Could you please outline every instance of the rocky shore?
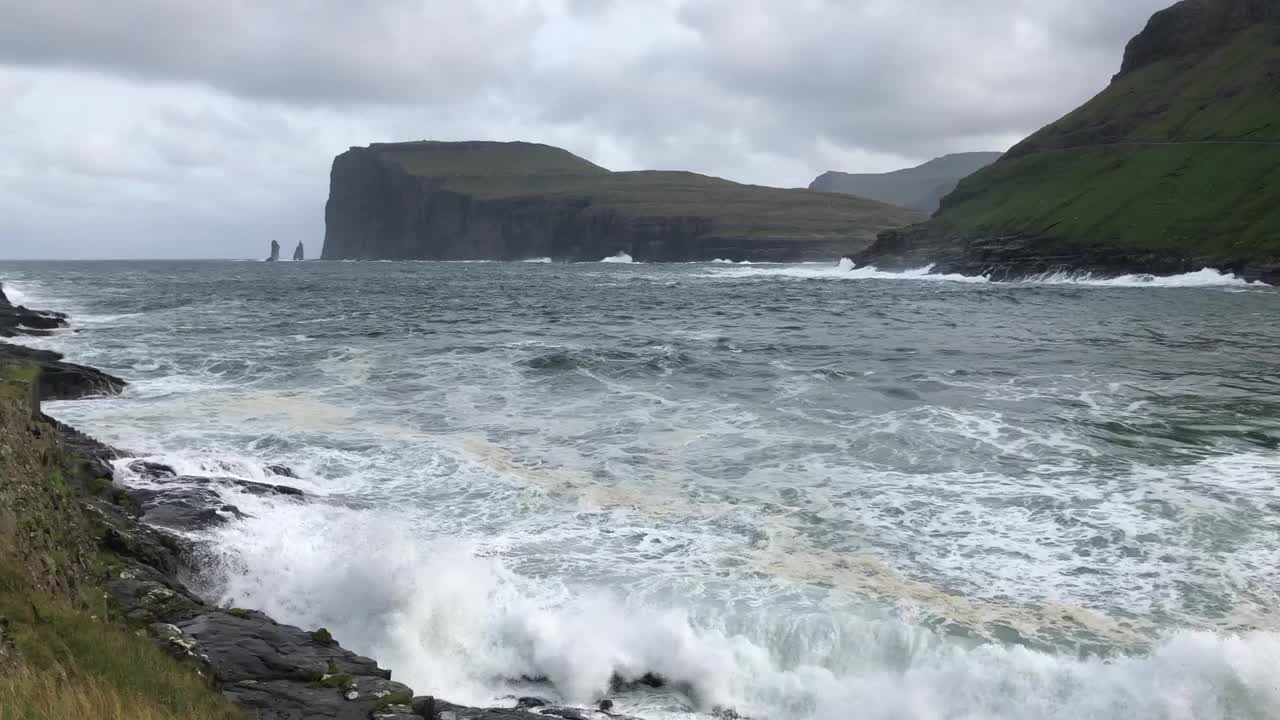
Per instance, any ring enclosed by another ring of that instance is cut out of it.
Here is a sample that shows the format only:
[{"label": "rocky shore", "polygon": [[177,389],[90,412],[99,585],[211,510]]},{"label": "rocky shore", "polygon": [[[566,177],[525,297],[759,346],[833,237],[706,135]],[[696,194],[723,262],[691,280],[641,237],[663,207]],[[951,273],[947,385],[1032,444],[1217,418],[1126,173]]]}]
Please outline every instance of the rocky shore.
[{"label": "rocky shore", "polygon": [[[36,568],[52,565],[51,556],[75,556],[73,564],[89,577],[95,553],[106,567],[96,579],[122,622],[149,637],[192,671],[207,679],[212,689],[258,720],[367,720],[506,720],[618,718],[606,699],[599,709],[557,707],[538,698],[511,698],[511,708],[471,708],[416,694],[375,661],[344,649],[325,628],[305,629],[279,623],[252,609],[220,607],[191,591],[186,583],[200,552],[189,531],[236,521],[245,515],[222,496],[228,488],[278,496],[289,502],[309,503],[307,494],[287,484],[253,482],[237,478],[183,476],[165,465],[134,459],[136,454],[110,447],[42,413],[39,401],[86,398],[120,392],[127,383],[101,371],[64,362],[58,354],[0,342],[0,368],[33,368],[39,371],[38,385],[34,373],[7,373],[4,383],[32,382],[26,408],[3,408],[4,456],[23,455],[23,444],[46,461],[56,452],[60,466],[72,469],[61,481],[83,515],[83,538],[52,540],[45,546],[14,541],[14,552]],[[0,291],[0,332],[7,336],[44,334],[68,326],[67,316],[12,306]],[[119,465],[148,480],[148,487],[126,487],[117,482]],[[293,474],[287,467],[273,466],[268,470],[283,481]],[[28,482],[23,493],[39,492],[40,482]],[[53,583],[40,591],[70,591]],[[0,659],[5,658],[4,635],[0,633]],[[18,488],[23,479],[0,480]],[[11,501],[1,485],[0,499]],[[35,508],[43,498],[28,498]]]}]

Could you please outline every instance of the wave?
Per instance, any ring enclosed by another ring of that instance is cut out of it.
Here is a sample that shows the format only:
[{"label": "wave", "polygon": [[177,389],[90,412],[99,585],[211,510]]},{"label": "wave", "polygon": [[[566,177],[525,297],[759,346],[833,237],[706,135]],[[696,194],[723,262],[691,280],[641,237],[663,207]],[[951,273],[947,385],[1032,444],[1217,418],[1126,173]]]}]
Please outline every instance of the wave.
[{"label": "wave", "polygon": [[1232,274],[1209,268],[1177,275],[1132,274],[1110,277],[1082,272],[1059,272],[1036,275],[1013,281],[996,281],[985,275],[969,275],[934,272],[935,264],[901,271],[883,271],[872,265],[858,266],[851,259],[845,258],[833,265],[817,266],[811,265],[762,268],[718,269],[711,271],[709,277],[776,277],[813,279],[926,281],[1013,286],[1047,286],[1066,285],[1092,287],[1133,288],[1156,287],[1160,288],[1271,287],[1259,281],[1249,281]]},{"label": "wave", "polygon": [[[813,719],[971,717],[1021,719],[1098,717],[1155,720],[1173,717],[1266,719],[1280,701],[1273,673],[1280,660],[1280,634],[1262,632],[1240,635],[1185,632],[1168,636],[1146,654],[1104,659],[1078,659],[1019,647],[965,644],[911,624],[839,614],[782,615],[752,610],[732,621],[678,607],[642,604],[600,591],[538,582],[511,572],[498,559],[481,557],[463,542],[423,543],[412,536],[413,518],[387,510],[353,510],[325,504],[289,505],[247,495],[233,499],[251,518],[217,531],[220,575],[212,578],[223,603],[262,609],[280,620],[308,627],[327,626],[348,646],[381,659],[414,688],[458,701],[483,704],[509,694],[532,690],[566,703],[587,705],[613,693],[620,711],[652,718],[728,707],[747,716]],[[667,680],[667,696],[615,692],[651,673]]]},{"label": "wave", "polygon": [[1165,287],[1169,288],[1192,287],[1271,287],[1260,281],[1249,281],[1232,274],[1209,268],[1204,268],[1198,271],[1168,276],[1160,276],[1152,274],[1132,274],[1110,277],[1104,277],[1089,273],[1078,273],[1064,272],[1050,273],[1029,277],[1021,281],[1024,284],[1051,285],[1076,285],[1106,287]]},{"label": "wave", "polygon": [[11,304],[15,306],[28,306],[37,302],[32,293],[32,286],[25,284],[19,285],[7,280],[5,280],[0,283],[0,288]]},{"label": "wave", "polygon": [[605,263],[628,264],[634,264],[635,262],[631,255],[621,251],[619,251],[616,255],[604,258],[598,262]]},{"label": "wave", "polygon": [[548,257],[539,257],[535,258],[530,258],[520,261],[526,263],[545,264],[549,264],[553,262],[552,258]]},{"label": "wave", "polygon": [[990,282],[989,278],[950,274],[934,273],[932,265],[921,268],[898,272],[882,271],[873,266],[857,266],[851,259],[845,258],[834,264],[816,265],[809,264],[765,268],[751,267],[739,267],[711,270],[709,277],[769,278],[774,277],[809,279],[880,280],[909,280],[984,283]]}]

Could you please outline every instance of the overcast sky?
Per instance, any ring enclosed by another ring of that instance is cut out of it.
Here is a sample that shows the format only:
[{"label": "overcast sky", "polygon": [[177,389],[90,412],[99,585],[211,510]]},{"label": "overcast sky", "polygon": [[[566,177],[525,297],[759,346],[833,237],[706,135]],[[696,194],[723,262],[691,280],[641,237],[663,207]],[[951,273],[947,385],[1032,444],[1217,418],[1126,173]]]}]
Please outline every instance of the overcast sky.
[{"label": "overcast sky", "polygon": [[872,173],[906,167],[946,152],[1003,149],[1101,90],[1120,65],[1124,44],[1166,0],[387,0],[365,3],[338,0],[0,0],[0,258],[259,257],[274,237],[287,247],[300,240],[319,255],[330,160],[351,145],[411,139],[522,139],[559,145],[612,169],[687,169],[760,185],[804,186],[825,169]]}]

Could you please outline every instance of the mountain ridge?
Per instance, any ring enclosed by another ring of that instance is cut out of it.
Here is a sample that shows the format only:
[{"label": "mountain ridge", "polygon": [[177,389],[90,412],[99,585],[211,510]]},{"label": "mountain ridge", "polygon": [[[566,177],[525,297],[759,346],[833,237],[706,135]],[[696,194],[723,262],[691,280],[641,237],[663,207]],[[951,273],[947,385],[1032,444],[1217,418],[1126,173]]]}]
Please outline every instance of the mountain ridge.
[{"label": "mountain ridge", "polygon": [[959,180],[996,161],[1003,154],[999,152],[967,152],[944,155],[917,166],[884,173],[847,173],[836,171],[828,171],[817,177],[808,187],[812,190],[856,195],[931,213],[937,210],[943,197],[954,189]]},{"label": "mountain ridge", "polygon": [[934,264],[953,271],[1022,274],[1068,269],[1113,273],[1190,271],[1212,266],[1259,278],[1280,279],[1280,17],[1275,4],[1249,0],[1187,0],[1157,13],[1128,45],[1121,72],[1095,97],[1017,144],[997,162],[960,182],[928,223],[885,232],[857,259],[888,268]]}]

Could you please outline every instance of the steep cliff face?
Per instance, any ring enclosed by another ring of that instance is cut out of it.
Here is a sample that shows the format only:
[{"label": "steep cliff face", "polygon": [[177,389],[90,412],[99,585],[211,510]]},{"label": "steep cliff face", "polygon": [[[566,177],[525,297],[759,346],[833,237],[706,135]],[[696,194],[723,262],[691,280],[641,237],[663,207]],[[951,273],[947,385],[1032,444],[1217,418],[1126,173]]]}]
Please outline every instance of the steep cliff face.
[{"label": "steep cliff face", "polygon": [[878,231],[923,219],[919,213],[860,198],[743,185],[690,173],[668,172],[612,173],[560,149],[525,143],[438,143],[422,142],[355,147],[334,159],[327,210],[323,259],[518,259],[545,257],[573,261],[594,261],[623,252],[640,261],[689,261],[727,258],[736,260],[783,261],[836,258],[865,249]]},{"label": "steep cliff face", "polygon": [[1019,143],[994,164],[961,181],[928,224],[887,232],[859,259],[886,267],[934,263],[954,271],[1019,273],[1058,269],[1080,269],[1107,272],[1175,272],[1213,266],[1273,280],[1280,277],[1280,4],[1272,0],[1187,0],[1157,14],[1127,48],[1123,67],[1108,88],[1076,110]]}]

